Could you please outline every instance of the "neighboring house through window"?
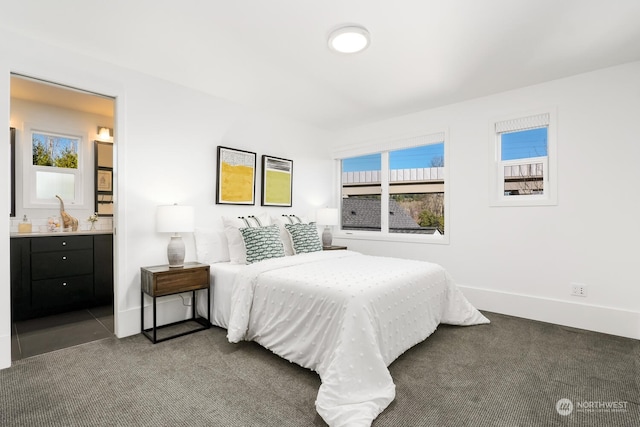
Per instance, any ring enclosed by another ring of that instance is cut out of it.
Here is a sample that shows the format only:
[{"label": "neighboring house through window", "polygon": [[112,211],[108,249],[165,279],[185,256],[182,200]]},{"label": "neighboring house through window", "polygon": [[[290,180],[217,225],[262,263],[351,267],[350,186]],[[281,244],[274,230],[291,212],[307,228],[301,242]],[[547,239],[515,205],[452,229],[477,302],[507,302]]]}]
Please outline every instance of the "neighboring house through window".
[{"label": "neighboring house through window", "polygon": [[379,152],[341,158],[341,190],[342,230],[348,233],[357,232],[373,232],[384,235],[418,235],[442,238],[445,233],[445,192],[445,132],[424,135],[391,142]]}]

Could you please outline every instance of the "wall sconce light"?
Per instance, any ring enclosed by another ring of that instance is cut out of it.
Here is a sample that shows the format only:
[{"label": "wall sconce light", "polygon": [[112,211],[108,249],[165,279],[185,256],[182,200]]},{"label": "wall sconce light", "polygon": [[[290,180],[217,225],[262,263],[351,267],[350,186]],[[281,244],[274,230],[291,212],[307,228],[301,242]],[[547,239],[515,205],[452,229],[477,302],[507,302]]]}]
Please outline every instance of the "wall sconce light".
[{"label": "wall sconce light", "polygon": [[108,127],[98,126],[97,131],[97,138],[102,141],[112,141],[113,137],[113,129]]}]

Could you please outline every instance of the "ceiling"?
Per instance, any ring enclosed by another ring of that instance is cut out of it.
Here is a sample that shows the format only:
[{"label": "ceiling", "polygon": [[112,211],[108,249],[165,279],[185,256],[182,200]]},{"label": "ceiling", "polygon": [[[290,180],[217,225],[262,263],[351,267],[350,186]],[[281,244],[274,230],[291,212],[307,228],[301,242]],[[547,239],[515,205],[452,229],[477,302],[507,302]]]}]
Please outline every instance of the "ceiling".
[{"label": "ceiling", "polygon": [[[90,56],[169,80],[252,108],[297,119],[325,129],[336,130],[633,61],[640,60],[640,0],[438,0],[208,0],[112,0],[105,2],[98,0],[44,2],[40,0],[20,0],[4,4],[0,27]],[[338,54],[327,49],[328,32],[346,22],[364,26],[371,32],[371,46],[362,53],[351,55]]]},{"label": "ceiling", "polygon": [[114,117],[114,99],[61,86],[13,75],[11,78],[11,98],[15,98],[63,108],[96,114],[108,117]]}]

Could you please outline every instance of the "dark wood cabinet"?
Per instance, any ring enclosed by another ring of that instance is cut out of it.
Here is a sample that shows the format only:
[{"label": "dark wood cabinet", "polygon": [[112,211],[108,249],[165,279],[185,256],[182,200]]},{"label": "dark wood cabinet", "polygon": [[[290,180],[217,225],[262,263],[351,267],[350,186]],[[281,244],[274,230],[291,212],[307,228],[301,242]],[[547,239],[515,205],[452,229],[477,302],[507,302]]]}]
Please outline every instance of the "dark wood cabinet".
[{"label": "dark wood cabinet", "polygon": [[97,234],[95,235],[75,235],[10,238],[12,313],[13,320],[21,320],[112,303],[113,299],[113,234]]},{"label": "dark wood cabinet", "polygon": [[112,234],[106,234],[102,235],[93,235],[93,255],[94,259],[93,263],[94,287],[95,297],[98,304],[104,305],[113,303],[114,284],[113,261],[113,238]]}]

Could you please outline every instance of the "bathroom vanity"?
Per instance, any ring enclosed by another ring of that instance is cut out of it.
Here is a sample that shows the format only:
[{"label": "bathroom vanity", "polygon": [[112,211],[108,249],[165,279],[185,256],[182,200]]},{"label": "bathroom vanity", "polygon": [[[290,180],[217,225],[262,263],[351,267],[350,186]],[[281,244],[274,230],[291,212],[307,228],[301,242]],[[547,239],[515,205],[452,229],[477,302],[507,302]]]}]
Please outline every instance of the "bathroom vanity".
[{"label": "bathroom vanity", "polygon": [[113,300],[113,235],[111,231],[88,231],[82,232],[11,234],[10,244],[11,270],[12,321],[22,320],[102,305],[111,304]]}]

